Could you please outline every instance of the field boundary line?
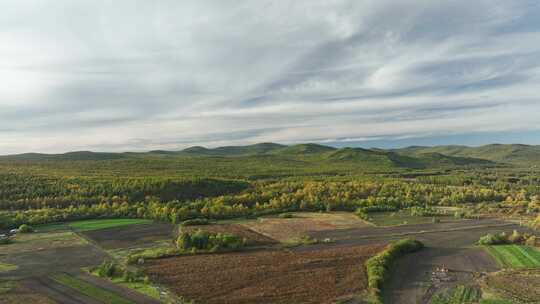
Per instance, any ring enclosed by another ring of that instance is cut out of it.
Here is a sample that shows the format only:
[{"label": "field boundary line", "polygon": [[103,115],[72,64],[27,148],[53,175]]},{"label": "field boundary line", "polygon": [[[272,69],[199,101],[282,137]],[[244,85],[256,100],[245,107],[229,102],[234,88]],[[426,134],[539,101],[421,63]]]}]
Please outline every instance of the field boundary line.
[{"label": "field boundary line", "polygon": [[358,237],[358,239],[369,239],[385,237],[398,237],[412,235],[417,235],[435,233],[440,233],[458,231],[475,230],[473,229],[490,228],[499,227],[512,226],[516,224],[510,223],[506,223],[504,224],[481,225],[454,228],[446,229],[428,230],[414,231],[400,233],[388,234],[374,235],[370,235]]}]

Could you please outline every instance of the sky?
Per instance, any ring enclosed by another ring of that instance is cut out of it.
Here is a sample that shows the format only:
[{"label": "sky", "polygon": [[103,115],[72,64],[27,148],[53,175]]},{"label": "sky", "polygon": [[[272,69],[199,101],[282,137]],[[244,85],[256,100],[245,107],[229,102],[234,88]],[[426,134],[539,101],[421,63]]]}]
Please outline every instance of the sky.
[{"label": "sky", "polygon": [[540,2],[536,0],[485,0],[465,1],[399,0],[222,1],[188,0],[1,0],[0,5],[0,154],[31,152],[53,153],[79,150],[116,151],[177,150],[195,145],[216,146],[276,142],[287,144],[313,142],[338,146],[362,146],[393,147],[412,145],[512,143],[540,144]]}]

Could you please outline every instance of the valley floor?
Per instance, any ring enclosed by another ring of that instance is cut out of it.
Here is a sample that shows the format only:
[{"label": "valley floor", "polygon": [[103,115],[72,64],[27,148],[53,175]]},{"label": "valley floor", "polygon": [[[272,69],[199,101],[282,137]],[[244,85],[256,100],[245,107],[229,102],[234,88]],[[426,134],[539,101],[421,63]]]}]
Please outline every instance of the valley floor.
[{"label": "valley floor", "polygon": [[[149,275],[157,297],[151,297],[137,291],[85,273],[81,268],[99,265],[103,259],[123,260],[129,253],[151,248],[170,248],[178,229],[174,225],[154,223],[133,223],[129,225],[112,222],[104,228],[99,225],[89,229],[87,225],[50,227],[42,232],[18,235],[14,243],[0,247],[0,291],[0,303],[19,303],[17,299],[23,297],[37,303],[152,303],[181,301],[168,290],[199,303],[290,303],[291,299],[296,303],[359,303],[366,295],[367,279],[363,264],[365,260],[379,252],[390,242],[409,237],[418,239],[427,246],[424,250],[406,256],[399,260],[383,293],[385,303],[416,304],[430,303],[434,294],[463,285],[476,287],[478,280],[501,268],[484,248],[474,246],[475,242],[484,234],[526,229],[514,223],[494,219],[445,221],[440,223],[425,223],[382,227],[372,225],[356,218],[350,213],[336,212],[332,213],[293,213],[290,218],[271,217],[224,222],[211,225],[189,226],[183,229],[236,233],[246,238],[251,247],[241,252],[189,255],[145,261],[140,267]],[[441,267],[448,269],[448,280],[434,280],[434,272]],[[103,300],[112,297],[118,299],[114,301]]]}]

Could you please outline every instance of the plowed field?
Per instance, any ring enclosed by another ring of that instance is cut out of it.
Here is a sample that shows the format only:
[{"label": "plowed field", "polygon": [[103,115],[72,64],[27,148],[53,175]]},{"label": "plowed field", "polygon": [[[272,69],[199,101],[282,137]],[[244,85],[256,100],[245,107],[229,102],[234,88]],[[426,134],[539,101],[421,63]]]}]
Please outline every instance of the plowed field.
[{"label": "plowed field", "polygon": [[336,247],[307,251],[271,250],[174,257],[150,262],[146,269],[147,273],[155,280],[168,286],[179,295],[197,302],[212,304],[225,303],[329,303],[344,296],[357,294],[365,290],[367,277],[363,265],[365,260],[382,250],[385,245]]}]

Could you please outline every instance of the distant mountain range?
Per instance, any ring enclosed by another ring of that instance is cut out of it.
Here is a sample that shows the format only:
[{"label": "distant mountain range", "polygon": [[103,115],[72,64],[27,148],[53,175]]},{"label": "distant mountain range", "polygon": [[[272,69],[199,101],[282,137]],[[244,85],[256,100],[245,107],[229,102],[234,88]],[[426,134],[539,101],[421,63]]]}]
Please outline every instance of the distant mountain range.
[{"label": "distant mountain range", "polygon": [[328,163],[364,163],[373,166],[420,168],[443,166],[487,166],[501,164],[526,165],[540,165],[540,146],[513,144],[509,145],[495,144],[477,147],[459,146],[437,146],[433,147],[413,146],[405,148],[385,150],[381,149],[346,148],[337,148],[312,143],[292,145],[284,145],[273,143],[260,143],[255,145],[237,146],[227,146],[215,148],[208,148],[196,146],[179,151],[156,150],[143,153],[130,152],[122,153],[110,153],[82,151],[59,154],[48,154],[30,153],[5,156],[1,156],[0,160],[7,161],[73,161],[96,160],[113,160],[131,158],[154,157],[246,157],[285,158],[298,159],[304,161],[318,161]]}]

